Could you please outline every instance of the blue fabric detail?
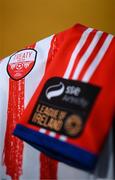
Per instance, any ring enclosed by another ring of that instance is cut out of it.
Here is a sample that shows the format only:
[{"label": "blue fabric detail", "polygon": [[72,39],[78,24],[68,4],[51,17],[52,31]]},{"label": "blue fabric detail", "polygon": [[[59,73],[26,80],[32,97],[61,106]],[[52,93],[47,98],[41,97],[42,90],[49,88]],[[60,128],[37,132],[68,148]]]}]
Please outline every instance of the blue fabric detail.
[{"label": "blue fabric detail", "polygon": [[21,139],[25,141],[32,146],[37,149],[41,151],[47,155],[57,160],[65,163],[71,166],[82,169],[88,171],[93,171],[95,167],[97,159],[97,157],[96,155],[84,150],[80,148],[67,143],[56,139],[44,134],[33,130],[21,125],[17,125],[15,129],[13,134],[17,136]]}]

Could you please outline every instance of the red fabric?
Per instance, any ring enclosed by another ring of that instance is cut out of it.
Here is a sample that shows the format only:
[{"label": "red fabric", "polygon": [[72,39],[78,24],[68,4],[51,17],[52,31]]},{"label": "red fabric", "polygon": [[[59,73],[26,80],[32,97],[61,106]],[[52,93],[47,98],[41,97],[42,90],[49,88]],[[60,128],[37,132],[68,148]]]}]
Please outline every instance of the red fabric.
[{"label": "red fabric", "polygon": [[43,180],[53,180],[51,179],[56,180],[57,178],[57,169],[58,161],[52,159],[48,157],[42,153],[41,152],[40,159],[40,179]]},{"label": "red fabric", "polygon": [[[27,106],[27,107],[23,116],[23,121],[21,121],[21,124],[26,124],[26,126],[34,129],[37,130],[40,128],[38,127],[32,126],[26,122],[28,122],[28,118],[31,116],[32,108],[33,110],[35,103],[36,105],[37,98],[35,97],[39,97],[41,91],[46,81],[51,75],[52,78],[52,75],[55,71],[55,76],[63,77],[64,73],[66,70],[67,66],[69,62],[69,60],[74,49],[80,38],[82,34],[86,29],[86,27],[84,26],[80,26],[79,30],[79,37],[77,33],[76,34],[76,29],[77,27],[78,29],[79,25],[76,25],[76,26],[64,32],[58,34],[57,37],[58,41],[60,45],[60,49],[56,55],[55,56],[55,61],[52,61],[52,63],[49,63],[49,65],[39,86],[35,92],[33,96],[30,101],[30,102]],[[60,69],[60,66],[61,62],[63,62],[63,67],[62,65]],[[29,116],[25,116],[27,111],[28,115]],[[48,70],[48,74],[46,77],[47,72]],[[56,63],[57,61],[57,65]]]},{"label": "red fabric", "polygon": [[[108,133],[110,129],[112,120],[113,119],[114,107],[115,97],[114,93],[115,87],[115,78],[113,78],[114,70],[114,63],[115,63],[114,59],[115,39],[113,38],[109,46],[109,47],[102,58],[100,63],[91,77],[88,82],[94,85],[99,85],[97,86],[101,87],[101,91],[90,114],[84,130],[80,137],[75,140],[71,138],[67,138],[67,142],[71,144],[81,148],[95,154],[99,154],[100,151]],[[21,124],[33,130],[37,130],[38,132],[39,128],[29,124],[28,121],[32,111],[44,86],[44,85],[48,79],[55,76],[62,77],[63,77],[69,63],[70,58],[72,53],[82,34],[87,28],[86,27],[77,25],[64,34],[63,39],[63,41],[61,41],[61,47],[55,57],[55,60],[51,62],[45,74],[43,79],[32,98],[29,104],[26,109],[24,114],[22,118]],[[79,79],[81,80],[82,76],[82,72],[84,75],[88,69],[93,61],[94,61],[94,56],[98,54],[100,48],[104,43],[108,36],[108,34],[104,33],[103,34],[99,41],[97,45],[94,49],[85,65],[82,69]],[[60,34],[62,33],[58,34],[58,38],[62,35]],[[57,133],[57,135],[55,138],[59,137]],[[77,32],[76,28],[78,28]],[[77,55],[76,60],[78,57]],[[87,45],[86,48],[87,50]]]},{"label": "red fabric", "polygon": [[3,158],[4,156],[4,163],[6,166],[6,173],[14,180],[19,180],[19,177],[22,173],[22,167],[23,149],[23,142],[19,139],[12,135],[12,133],[23,112],[24,110],[24,79],[18,81],[18,82],[11,79],[9,79],[9,95],[8,108],[7,121],[7,125],[5,138],[4,151]]},{"label": "red fabric", "polygon": [[[56,180],[57,178],[57,173],[58,161],[52,159],[46,156],[45,154],[41,153],[40,154],[40,179],[43,180],[48,180],[52,179]],[[46,69],[47,71],[47,68],[50,64],[55,56],[56,52],[58,51],[59,47],[57,39],[57,36],[55,35],[52,40],[50,50],[49,49],[47,64]]]},{"label": "red fabric", "polygon": [[103,33],[102,36],[96,46],[93,52],[89,58],[87,62],[84,66],[78,78],[78,80],[82,80],[83,77],[85,72],[86,72],[87,69],[90,65],[93,60],[97,54],[99,50],[103,44],[107,36],[107,34],[105,33]]},{"label": "red fabric", "polygon": [[70,79],[72,79],[72,77],[79,62],[81,58],[85,52],[87,48],[88,48],[96,33],[96,30],[93,30],[90,34],[86,41],[86,42],[82,48],[81,49],[77,57],[76,58],[75,62],[70,75]]}]

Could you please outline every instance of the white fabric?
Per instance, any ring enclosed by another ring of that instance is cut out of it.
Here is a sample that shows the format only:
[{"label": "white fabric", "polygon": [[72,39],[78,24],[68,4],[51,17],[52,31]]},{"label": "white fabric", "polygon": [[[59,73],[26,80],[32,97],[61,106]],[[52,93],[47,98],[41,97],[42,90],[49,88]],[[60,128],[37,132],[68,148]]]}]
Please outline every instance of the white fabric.
[{"label": "white fabric", "polygon": [[[112,147],[112,136],[110,136],[104,151],[101,156],[97,166],[96,171],[92,174],[66,165],[62,163],[58,163],[58,175],[57,175],[59,180],[66,180],[64,179],[71,180],[78,180],[82,179],[86,180],[105,178],[112,179],[113,168]],[[7,177],[5,170],[6,170],[5,166],[2,165],[2,155],[4,144],[4,139],[6,130],[7,112],[8,103],[9,85],[9,76],[6,70],[7,65],[9,58],[10,57],[6,57],[0,64],[0,180],[11,180],[11,179],[8,175]],[[48,51],[50,47],[51,39],[52,41],[53,36],[50,36],[50,37],[38,42],[36,45],[35,49],[36,49],[38,53],[37,55],[37,59],[34,67],[30,73],[25,77],[25,107],[26,107],[35,90],[41,79],[44,74],[45,69],[47,61]],[[30,146],[28,144],[24,143],[24,151],[23,170],[23,174],[20,178],[20,180],[38,180],[40,176],[40,165],[39,158],[40,152],[36,150]],[[66,77],[66,75],[70,69],[69,68],[65,75]],[[89,32],[93,31],[89,28]]]}]

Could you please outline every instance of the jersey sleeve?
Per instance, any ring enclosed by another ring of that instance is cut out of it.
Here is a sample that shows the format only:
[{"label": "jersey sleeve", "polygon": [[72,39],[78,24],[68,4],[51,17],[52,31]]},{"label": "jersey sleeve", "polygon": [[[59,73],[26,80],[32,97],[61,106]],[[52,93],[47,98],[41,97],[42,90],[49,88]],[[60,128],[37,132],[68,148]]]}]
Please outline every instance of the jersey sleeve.
[{"label": "jersey sleeve", "polygon": [[[115,78],[113,78],[115,61],[113,57],[115,52],[115,43],[114,36],[98,30],[80,25],[77,25],[57,35],[57,39],[60,39],[56,54],[47,69],[42,80],[37,88],[28,105],[21,119],[21,121],[16,127],[14,134],[45,154],[69,165],[88,171],[94,170],[99,156],[111,127],[114,110],[114,94]],[[53,45],[50,50],[52,51]]]}]

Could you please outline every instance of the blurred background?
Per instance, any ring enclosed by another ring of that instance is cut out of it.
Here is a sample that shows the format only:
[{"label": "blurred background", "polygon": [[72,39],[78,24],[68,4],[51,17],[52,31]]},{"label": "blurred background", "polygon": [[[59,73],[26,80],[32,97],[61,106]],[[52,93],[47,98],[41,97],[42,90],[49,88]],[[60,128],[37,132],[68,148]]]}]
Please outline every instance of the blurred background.
[{"label": "blurred background", "polygon": [[110,33],[115,34],[115,0],[27,0],[0,0],[0,59],[4,58],[4,57],[9,55],[13,52],[22,48],[26,45],[30,44],[48,36],[54,33],[59,32],[77,23],[79,23],[105,31]]}]

